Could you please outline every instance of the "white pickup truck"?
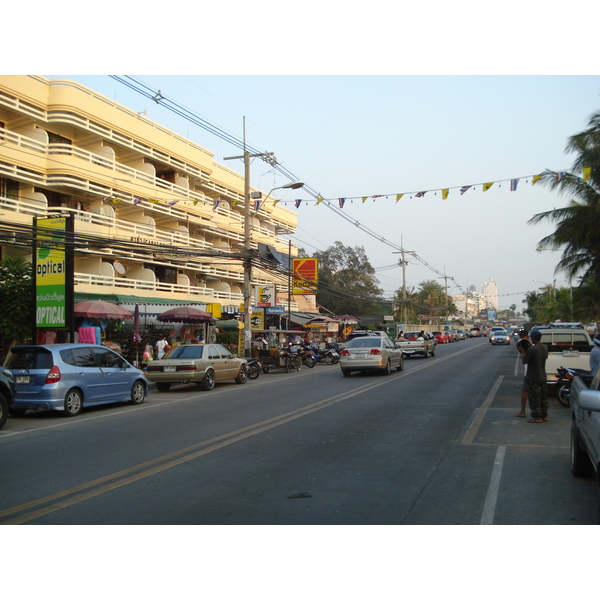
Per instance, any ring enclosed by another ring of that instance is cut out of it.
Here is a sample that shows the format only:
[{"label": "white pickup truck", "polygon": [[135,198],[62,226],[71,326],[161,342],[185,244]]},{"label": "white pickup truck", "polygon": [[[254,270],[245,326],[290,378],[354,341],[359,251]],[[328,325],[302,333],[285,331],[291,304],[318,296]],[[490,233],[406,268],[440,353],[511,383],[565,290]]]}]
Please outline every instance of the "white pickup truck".
[{"label": "white pickup truck", "polygon": [[[598,370],[595,376],[587,375],[577,375],[571,384],[570,399],[572,414],[571,437],[571,471],[574,476],[586,476],[595,472],[596,478],[600,480],[600,380]],[[600,523],[600,493],[598,499],[598,523]]]},{"label": "white pickup truck", "polygon": [[552,385],[556,383],[558,376],[557,369],[561,367],[590,370],[590,356],[593,343],[587,331],[581,328],[544,327],[539,329],[542,335],[541,342],[548,346],[548,356],[546,363],[547,384]]},{"label": "white pickup truck", "polygon": [[396,339],[394,343],[396,347],[402,350],[404,356],[409,357],[415,355],[421,355],[425,358],[431,356],[435,356],[436,340],[433,335],[423,332],[408,332],[404,334],[404,339],[400,340]]}]

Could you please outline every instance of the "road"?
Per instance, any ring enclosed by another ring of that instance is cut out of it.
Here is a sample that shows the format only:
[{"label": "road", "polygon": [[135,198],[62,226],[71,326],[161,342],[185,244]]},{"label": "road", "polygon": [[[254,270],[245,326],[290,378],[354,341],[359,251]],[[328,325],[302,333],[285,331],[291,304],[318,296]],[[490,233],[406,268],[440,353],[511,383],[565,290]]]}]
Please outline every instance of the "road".
[{"label": "road", "polygon": [[224,382],[208,393],[191,386],[177,386],[167,393],[152,392],[144,404],[96,407],[70,419],[58,413],[41,412],[10,419],[0,434],[2,489],[0,496],[0,524],[368,524],[375,525],[464,524],[594,524],[596,519],[597,489],[594,479],[574,479],[570,473],[569,439],[570,413],[551,398],[549,422],[537,426],[513,417],[518,408],[522,371],[514,346],[491,346],[485,337],[437,347],[436,357],[406,359],[404,371],[389,375],[361,374],[343,377],[338,366],[321,365],[290,374],[274,371],[242,386]]}]

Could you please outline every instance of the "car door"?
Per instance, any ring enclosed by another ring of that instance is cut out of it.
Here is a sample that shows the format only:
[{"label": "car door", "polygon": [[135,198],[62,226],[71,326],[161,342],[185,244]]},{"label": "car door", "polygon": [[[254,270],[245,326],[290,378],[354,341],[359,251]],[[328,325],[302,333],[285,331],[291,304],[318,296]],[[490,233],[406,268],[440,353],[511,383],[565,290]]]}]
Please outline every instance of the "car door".
[{"label": "car door", "polygon": [[99,369],[102,375],[103,381],[103,385],[98,398],[98,402],[124,401],[129,399],[130,391],[130,379],[129,374],[124,367],[124,362],[121,356],[107,348],[95,348],[94,351]]},{"label": "car door", "polygon": [[392,368],[396,368],[400,365],[400,360],[401,350],[397,349],[394,344],[392,344],[388,339],[383,338],[383,346],[389,357]]},{"label": "car door", "polygon": [[221,345],[217,345],[216,347],[224,361],[224,376],[228,379],[234,379],[237,377],[239,366],[238,362],[228,349]]},{"label": "car door", "polygon": [[[73,367],[69,374],[70,385],[81,387],[84,395],[84,401],[86,405],[97,403],[103,394],[104,378],[97,364],[92,345],[77,347],[72,349],[72,356],[67,360],[72,361]],[[62,358],[66,361],[66,357]]]},{"label": "car door", "polygon": [[215,381],[220,381],[228,379],[227,367],[228,367],[226,358],[220,354],[217,345],[211,344],[206,347],[207,355],[210,364],[214,370],[215,374]]}]

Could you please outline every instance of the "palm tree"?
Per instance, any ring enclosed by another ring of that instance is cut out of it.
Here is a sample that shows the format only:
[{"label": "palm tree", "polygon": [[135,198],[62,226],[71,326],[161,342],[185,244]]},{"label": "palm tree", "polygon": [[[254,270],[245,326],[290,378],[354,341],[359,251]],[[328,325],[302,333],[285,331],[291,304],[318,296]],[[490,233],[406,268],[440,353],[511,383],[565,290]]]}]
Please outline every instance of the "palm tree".
[{"label": "palm tree", "polygon": [[578,155],[573,165],[573,171],[579,171],[585,168],[591,169],[588,181],[572,173],[561,174],[548,170],[542,174],[539,181],[551,189],[558,189],[560,193],[572,196],[568,206],[534,215],[528,223],[535,224],[545,221],[555,222],[557,226],[555,232],[539,241],[539,245],[553,249],[564,248],[556,270],[565,272],[570,280],[581,274],[583,283],[593,280],[600,281],[600,111],[590,117],[589,128],[569,138],[565,152],[577,152]]}]

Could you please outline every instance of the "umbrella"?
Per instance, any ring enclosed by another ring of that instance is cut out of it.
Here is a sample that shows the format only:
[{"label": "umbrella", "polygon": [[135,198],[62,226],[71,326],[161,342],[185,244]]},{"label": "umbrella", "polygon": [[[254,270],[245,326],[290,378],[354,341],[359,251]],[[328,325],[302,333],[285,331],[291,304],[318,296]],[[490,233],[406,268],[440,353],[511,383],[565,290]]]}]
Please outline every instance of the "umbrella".
[{"label": "umbrella", "polygon": [[139,332],[140,323],[139,306],[137,303],[134,310],[134,324],[133,341],[137,343],[141,341],[141,336]]},{"label": "umbrella", "polygon": [[336,318],[344,323],[349,324],[356,324],[360,323],[360,320],[352,315],[346,314],[347,315],[343,315],[336,317]]},{"label": "umbrella", "polygon": [[134,314],[117,305],[101,300],[87,300],[85,301],[79,302],[74,305],[74,312],[75,316],[82,316],[95,318],[132,319]]},{"label": "umbrella", "polygon": [[214,318],[208,313],[192,306],[182,306],[168,310],[157,316],[157,320],[164,322],[201,323],[206,323],[214,321]]}]

